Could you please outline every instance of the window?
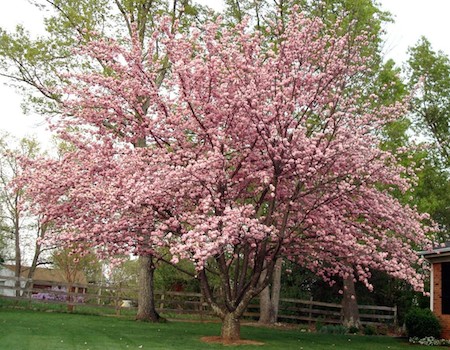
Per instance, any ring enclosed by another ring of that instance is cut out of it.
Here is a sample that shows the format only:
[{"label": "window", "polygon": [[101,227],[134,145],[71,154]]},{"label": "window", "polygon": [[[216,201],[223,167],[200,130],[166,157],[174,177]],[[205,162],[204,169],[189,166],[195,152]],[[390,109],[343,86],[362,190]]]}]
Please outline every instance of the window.
[{"label": "window", "polygon": [[441,264],[441,273],[442,293],[442,314],[450,314],[450,262],[446,262]]}]

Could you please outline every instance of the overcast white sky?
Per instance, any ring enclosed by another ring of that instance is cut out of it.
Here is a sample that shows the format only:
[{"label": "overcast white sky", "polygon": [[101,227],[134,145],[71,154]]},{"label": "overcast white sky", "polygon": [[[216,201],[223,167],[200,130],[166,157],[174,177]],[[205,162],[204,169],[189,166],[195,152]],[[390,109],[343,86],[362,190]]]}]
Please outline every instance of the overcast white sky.
[{"label": "overcast white sky", "polygon": [[[385,55],[393,59],[400,65],[407,57],[406,52],[408,47],[415,44],[422,34],[426,36],[431,42],[435,50],[441,50],[450,55],[450,22],[448,17],[450,13],[450,0],[379,0],[382,9],[390,11],[394,15],[395,23],[386,27],[387,31],[385,49]],[[44,142],[48,140],[48,135],[45,131],[45,127],[41,118],[32,115],[24,116],[20,106],[22,99],[12,88],[0,84],[1,107],[0,112],[0,130],[5,130],[17,137],[22,137],[28,135],[35,135]],[[42,14],[25,0],[2,1],[2,10],[0,14],[0,27],[11,30],[19,23],[24,25],[33,34],[38,34],[43,32]],[[222,4],[222,0],[196,0],[201,3],[220,8]],[[0,83],[5,83],[3,79]]]}]

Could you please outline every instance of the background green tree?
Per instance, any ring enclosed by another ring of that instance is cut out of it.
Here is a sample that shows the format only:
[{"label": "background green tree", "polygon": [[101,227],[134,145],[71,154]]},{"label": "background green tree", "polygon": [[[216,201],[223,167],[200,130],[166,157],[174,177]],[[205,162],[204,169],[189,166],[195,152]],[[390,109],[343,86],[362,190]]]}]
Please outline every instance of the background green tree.
[{"label": "background green tree", "polygon": [[429,139],[437,154],[436,154],[447,167],[450,163],[450,61],[447,55],[439,51],[437,52],[432,49],[431,44],[425,37],[422,37],[415,46],[409,49],[409,55],[407,72],[408,76],[408,82],[410,89],[415,89],[419,82],[418,90],[411,101],[411,109],[413,113],[413,120],[416,131]]},{"label": "background green tree", "polygon": [[[3,260],[13,262],[15,267],[15,277],[19,279],[25,260],[30,264],[27,278],[32,278],[35,270],[40,261],[41,254],[45,250],[42,246],[40,240],[45,234],[46,227],[40,224],[40,218],[32,214],[27,208],[27,199],[24,193],[23,186],[19,184],[13,184],[13,181],[22,174],[23,167],[20,161],[20,157],[35,158],[40,154],[40,147],[37,141],[31,138],[24,138],[20,140],[16,140],[7,134],[1,134],[0,139],[0,239],[1,256]],[[18,279],[16,282],[16,288],[20,287],[20,283]],[[15,294],[20,295],[20,290],[18,288]]]}]

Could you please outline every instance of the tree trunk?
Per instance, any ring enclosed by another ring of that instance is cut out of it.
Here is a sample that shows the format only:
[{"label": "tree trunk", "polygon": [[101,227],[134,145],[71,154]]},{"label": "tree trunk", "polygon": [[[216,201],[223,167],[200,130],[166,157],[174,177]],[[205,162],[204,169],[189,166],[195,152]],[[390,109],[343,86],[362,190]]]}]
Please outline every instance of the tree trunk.
[{"label": "tree trunk", "polygon": [[282,258],[278,258],[276,262],[275,268],[273,273],[272,292],[271,296],[272,310],[272,323],[276,323],[278,318],[279,306],[280,297],[281,291],[281,280],[283,260]]},{"label": "tree trunk", "polygon": [[27,280],[24,287],[24,291],[26,291],[27,297],[30,297],[31,292],[27,291],[32,287],[32,280],[34,276],[35,270],[36,270],[40,252],[40,244],[36,243],[36,249],[39,249],[39,250],[36,250],[33,259],[32,263],[28,272],[27,279]]},{"label": "tree trunk", "polygon": [[353,275],[351,275],[343,279],[344,288],[343,291],[342,312],[343,318],[343,325],[349,328],[352,327],[360,328],[361,325],[360,320],[358,307],[355,290],[355,285]]},{"label": "tree trunk", "polygon": [[20,278],[21,270],[21,256],[20,241],[20,237],[19,216],[17,211],[16,209],[14,227],[15,250],[15,285],[16,297],[20,297],[21,295],[21,290],[20,292],[21,284]]},{"label": "tree trunk", "polygon": [[270,287],[268,286],[260,293],[259,298],[260,310],[260,314],[258,322],[262,324],[269,324],[273,323],[272,302],[271,303],[270,292]]},{"label": "tree trunk", "polygon": [[[262,324],[273,324],[277,322],[278,316],[279,307],[279,303],[281,288],[281,280],[282,258],[277,259],[272,279],[272,283],[271,287],[267,286],[260,294],[260,317],[258,322]],[[265,278],[265,272],[261,274],[261,279]]]},{"label": "tree trunk", "polygon": [[139,256],[139,284],[138,307],[138,311],[136,316],[136,320],[142,321],[153,322],[158,322],[162,320],[160,316],[157,312],[155,307],[154,294],[154,286],[153,281],[155,266],[153,260],[151,256]]},{"label": "tree trunk", "polygon": [[223,317],[222,322],[221,335],[223,343],[232,343],[238,340],[240,340],[240,322],[239,317],[238,317],[233,313],[228,313]]},{"label": "tree trunk", "polygon": [[[36,238],[35,247],[35,251],[33,257],[33,258],[29,271],[28,270],[27,280],[25,284],[24,290],[27,291],[32,287],[32,279],[34,278],[34,274],[38,264],[39,259],[41,252],[41,245],[40,240],[44,237],[46,230],[46,225],[40,225],[38,229],[38,237]],[[31,292],[27,292],[27,297],[30,297]]]},{"label": "tree trunk", "polygon": [[69,281],[67,285],[67,297],[66,295],[67,302],[67,310],[70,314],[71,313],[74,311],[74,299],[72,294],[72,290],[73,286],[72,287],[72,282]]}]

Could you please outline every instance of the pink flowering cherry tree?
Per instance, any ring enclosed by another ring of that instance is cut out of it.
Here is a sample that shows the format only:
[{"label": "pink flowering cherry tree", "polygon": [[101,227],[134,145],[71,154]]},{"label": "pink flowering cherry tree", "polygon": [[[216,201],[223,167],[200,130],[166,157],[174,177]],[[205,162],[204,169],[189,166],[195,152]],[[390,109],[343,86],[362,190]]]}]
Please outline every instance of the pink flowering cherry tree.
[{"label": "pink flowering cherry tree", "polygon": [[[358,278],[370,288],[370,270],[377,269],[408,281],[418,290],[423,290],[422,276],[414,268],[420,262],[412,247],[426,247],[428,227],[421,224],[426,217],[403,205],[390,194],[392,189],[407,190],[411,184],[404,175],[410,170],[399,166],[393,154],[379,148],[378,132],[383,125],[405,112],[401,105],[373,109],[375,96],[361,104],[362,77],[367,68],[359,53],[369,39],[362,36],[355,39],[326,28],[319,20],[307,19],[295,12],[281,32],[276,24],[266,30],[277,38],[271,40],[243,24],[230,29],[213,22],[174,36],[167,20],[144,47],[136,40],[126,43],[105,40],[92,42],[78,52],[82,59],[94,59],[102,63],[102,72],[70,75],[65,90],[65,115],[55,127],[61,137],[77,146],[60,160],[40,160],[29,167],[29,193],[34,199],[38,211],[58,229],[49,239],[89,244],[108,255],[133,253],[158,256],[161,248],[169,249],[175,265],[179,259],[190,259],[196,267],[196,277],[209,304],[223,322],[221,336],[226,343],[240,339],[239,321],[250,301],[268,285],[278,257],[298,262],[332,284],[334,276]],[[166,68],[163,84],[156,84],[157,77]],[[218,291],[211,284],[211,276],[220,281]]]}]

